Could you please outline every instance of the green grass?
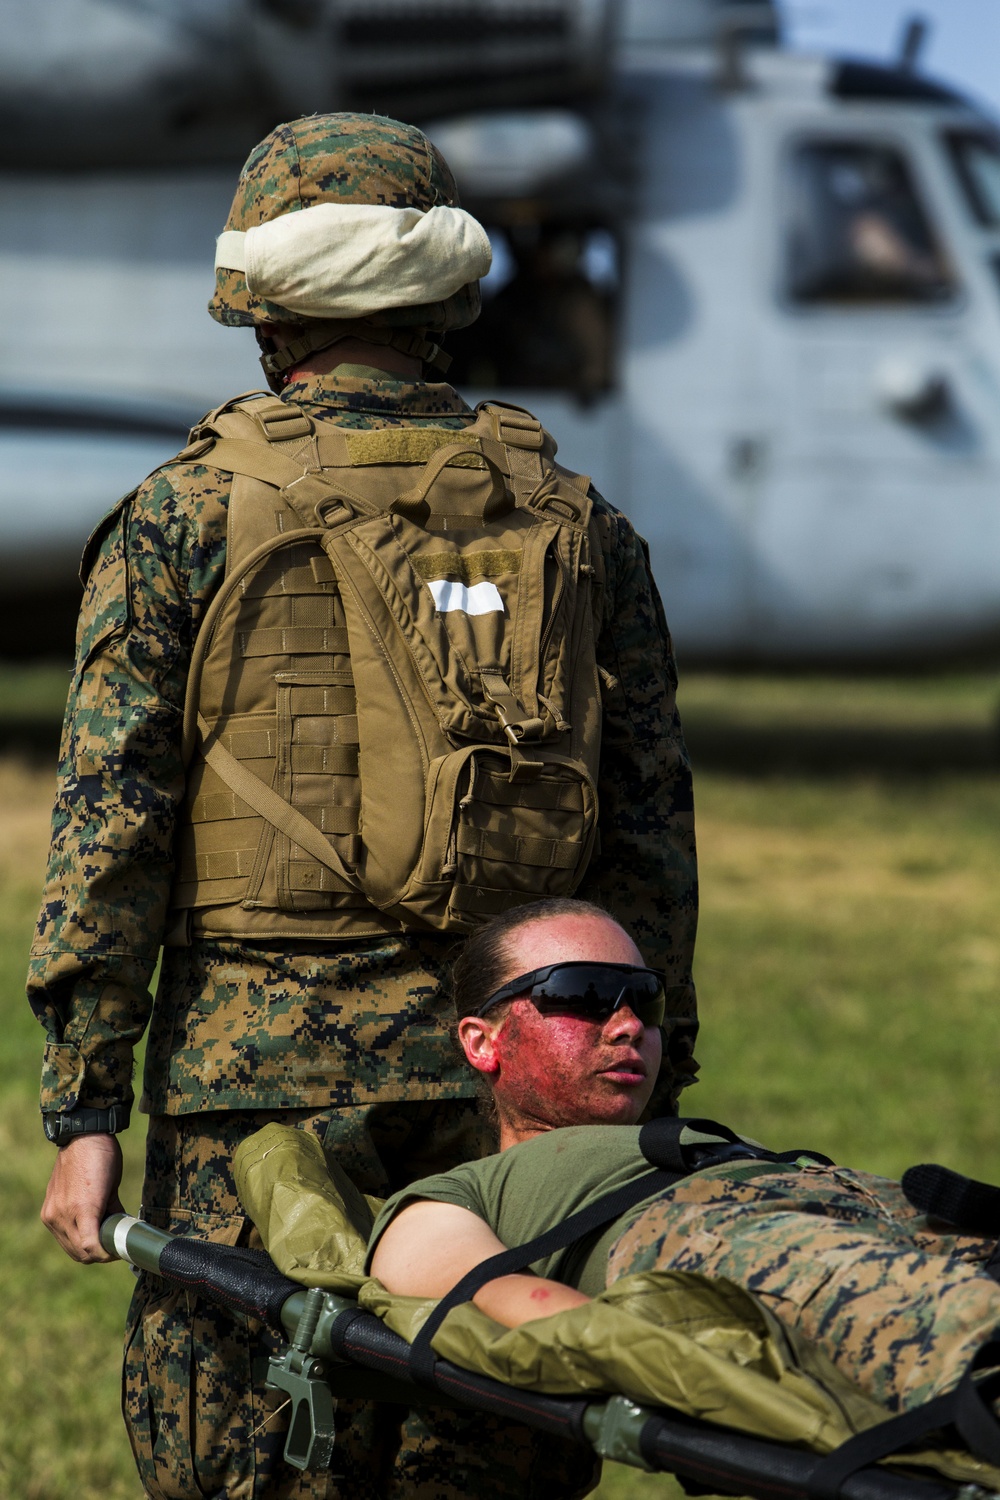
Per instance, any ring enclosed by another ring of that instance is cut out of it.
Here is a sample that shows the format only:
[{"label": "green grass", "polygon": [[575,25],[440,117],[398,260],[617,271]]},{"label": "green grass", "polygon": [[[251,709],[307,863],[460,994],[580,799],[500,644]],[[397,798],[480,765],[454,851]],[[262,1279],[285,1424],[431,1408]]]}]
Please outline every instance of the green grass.
[{"label": "green grass", "polygon": [[985,727],[995,723],[1000,702],[1000,674],[992,672],[900,676],[770,675],[702,672],[682,675],[679,698],[684,719],[723,718],[740,724],[838,726],[843,724],[888,727],[928,725],[944,721],[959,727]]},{"label": "green grass", "polygon": [[[703,1021],[702,1082],[686,1096],[689,1112],[716,1116],[777,1146],[812,1145],[856,1166],[896,1174],[914,1160],[942,1159],[985,1179],[1000,1177],[1000,1125],[994,1120],[996,1059],[1000,1056],[1000,860],[1000,775],[989,772],[890,779],[885,775],[747,777],[716,771],[697,776],[697,807],[703,890],[697,969]],[[0,972],[7,1081],[0,1099],[0,1281],[5,1289],[6,1345],[0,1380],[0,1497],[33,1500],[139,1500],[118,1411],[119,1334],[132,1279],[122,1267],[80,1268],[63,1258],[36,1218],[52,1154],[40,1135],[34,1095],[41,1035],[21,999],[24,961],[41,878],[50,790],[48,775],[0,764]],[[835,679],[705,677],[686,680],[688,712],[745,722],[836,727],[850,715],[865,724],[988,726],[996,715],[997,678]],[[608,1465],[601,1500],[636,1500],[675,1493],[669,1481]],[[139,1132],[131,1130],[125,1202],[137,1207]]]},{"label": "green grass", "polygon": [[[4,1358],[0,1367],[0,1409],[5,1413],[0,1442],[0,1496],[9,1500],[136,1500],[141,1495],[118,1410],[118,1370],[122,1326],[133,1280],[126,1266],[80,1267],[66,1258],[40,1224],[38,1214],[54,1150],[41,1135],[37,1101],[41,1032],[23,1000],[25,957],[41,888],[52,775],[0,762],[0,975],[6,1083],[0,1097],[0,1283],[4,1290]],[[128,1164],[122,1199],[134,1209],[138,1207],[142,1125],[127,1136]]]},{"label": "green grass", "polygon": [[14,716],[21,718],[61,719],[66,700],[70,676],[68,669],[55,664],[29,665],[0,662],[0,720]]}]

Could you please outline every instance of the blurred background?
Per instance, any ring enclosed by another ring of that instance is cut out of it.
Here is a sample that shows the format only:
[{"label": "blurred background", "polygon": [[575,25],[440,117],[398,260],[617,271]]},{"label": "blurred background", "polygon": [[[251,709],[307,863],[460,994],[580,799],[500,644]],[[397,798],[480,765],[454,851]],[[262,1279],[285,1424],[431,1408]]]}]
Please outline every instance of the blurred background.
[{"label": "blurred background", "polygon": [[[1000,1028],[998,696],[1000,645],[1000,0],[68,0],[0,9],[0,990],[7,1060],[0,1100],[0,1275],[7,1295],[9,1352],[0,1375],[3,1409],[19,1416],[0,1436],[0,1493],[30,1500],[124,1500],[139,1494],[117,1413],[118,1338],[131,1278],[123,1267],[84,1271],[63,1259],[36,1220],[52,1150],[41,1140],[35,1094],[41,1035],[22,1000],[25,958],[43,874],[59,721],[71,664],[79,552],[88,533],[117,497],[179,447],[201,411],[261,382],[251,333],[218,328],[207,315],[214,247],[246,152],[280,120],[317,109],[372,108],[421,124],[444,151],[495,247],[481,322],[450,340],[455,383],[474,401],[491,393],[530,407],[558,435],[562,461],[587,473],[647,536],[682,670],[680,702],[695,768],[703,891],[697,970],[703,1017],[703,1080],[685,1107],[732,1122],[778,1146],[811,1144],[855,1165],[896,1174],[913,1160],[942,1159],[986,1179],[1000,1174],[993,1088]],[[611,1470],[600,1493],[616,1499],[669,1491],[664,1481]],[[142,1120],[128,1132],[127,1207],[138,1209]]]}]

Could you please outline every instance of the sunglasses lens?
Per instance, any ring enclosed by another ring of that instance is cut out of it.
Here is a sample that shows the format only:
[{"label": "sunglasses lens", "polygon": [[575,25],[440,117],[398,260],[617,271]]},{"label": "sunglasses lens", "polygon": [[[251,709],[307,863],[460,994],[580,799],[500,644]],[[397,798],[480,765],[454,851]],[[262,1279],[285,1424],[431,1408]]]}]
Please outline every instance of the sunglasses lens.
[{"label": "sunglasses lens", "polygon": [[629,1007],[644,1026],[659,1025],[663,1021],[665,1005],[664,991],[658,975],[648,970],[617,969],[600,965],[568,964],[553,970],[547,979],[536,984],[530,993],[533,1002],[541,1013],[568,1012],[603,1022],[618,1008]]}]

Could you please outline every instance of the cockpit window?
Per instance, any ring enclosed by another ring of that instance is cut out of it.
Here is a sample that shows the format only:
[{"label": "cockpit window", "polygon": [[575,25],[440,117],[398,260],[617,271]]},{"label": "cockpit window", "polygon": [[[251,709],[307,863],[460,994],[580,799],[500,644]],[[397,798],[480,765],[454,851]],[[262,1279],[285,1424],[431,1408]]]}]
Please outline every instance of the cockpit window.
[{"label": "cockpit window", "polygon": [[981,225],[992,228],[1000,227],[1000,139],[982,131],[950,131],[945,133],[945,143],[968,205],[974,217]]},{"label": "cockpit window", "polygon": [[876,142],[826,141],[801,142],[793,151],[789,165],[790,187],[786,232],[786,285],[791,299],[800,304],[856,303],[889,304],[942,301],[954,292],[954,279],[917,194],[909,164],[898,149]]},{"label": "cockpit window", "polygon": [[445,346],[453,361],[448,378],[461,385],[566,391],[585,401],[609,390],[614,382],[614,331],[620,279],[620,256],[617,238],[602,224],[571,222],[547,223],[529,222],[501,226],[487,224],[494,252],[493,269],[483,284],[483,311],[477,323],[448,335]]}]

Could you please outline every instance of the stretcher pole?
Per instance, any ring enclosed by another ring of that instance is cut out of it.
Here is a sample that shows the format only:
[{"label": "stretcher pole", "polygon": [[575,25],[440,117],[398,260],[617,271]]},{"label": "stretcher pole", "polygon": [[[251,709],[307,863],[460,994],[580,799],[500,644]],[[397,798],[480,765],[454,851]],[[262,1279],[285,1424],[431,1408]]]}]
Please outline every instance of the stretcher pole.
[{"label": "stretcher pole", "polygon": [[264,1253],[178,1238],[125,1214],[110,1217],[101,1226],[101,1242],[107,1252],[145,1271],[188,1284],[237,1311],[257,1316],[275,1327],[277,1315],[290,1341],[281,1353],[270,1357],[266,1385],[288,1397],[291,1409],[284,1455],[286,1462],[300,1470],[324,1470],[331,1464],[335,1439],[334,1404],[326,1369],[314,1348],[321,1320],[328,1324],[352,1304],[316,1289],[304,1290],[277,1273]]},{"label": "stretcher pole", "polygon": [[[480,1410],[588,1445],[602,1457],[651,1471],[672,1472],[718,1494],[734,1494],[764,1500],[829,1500],[813,1479],[821,1456],[636,1404],[621,1395],[594,1400],[557,1397],[513,1387],[438,1360],[433,1391],[407,1379],[409,1345],[354,1302],[317,1288],[306,1290],[279,1273],[264,1252],[168,1234],[128,1215],[114,1215],[101,1226],[101,1242],[108,1253],[287,1333],[289,1345],[269,1362],[268,1385],[289,1395],[292,1412],[284,1457],[294,1468],[315,1470],[330,1466],[334,1440],[333,1397],[350,1396],[417,1406],[432,1403]],[[840,1487],[838,1500],[1000,1500],[974,1485],[960,1487],[939,1478],[898,1474],[878,1465],[851,1474]]]}]

